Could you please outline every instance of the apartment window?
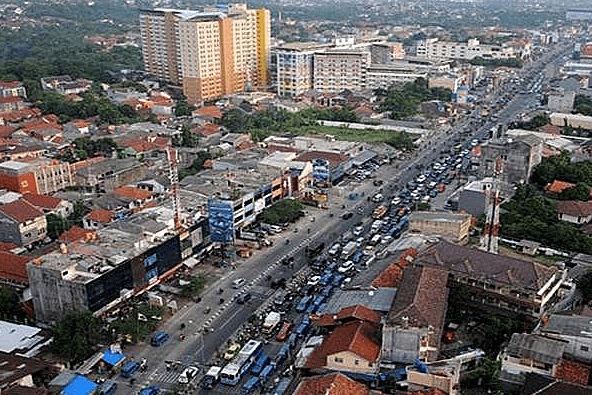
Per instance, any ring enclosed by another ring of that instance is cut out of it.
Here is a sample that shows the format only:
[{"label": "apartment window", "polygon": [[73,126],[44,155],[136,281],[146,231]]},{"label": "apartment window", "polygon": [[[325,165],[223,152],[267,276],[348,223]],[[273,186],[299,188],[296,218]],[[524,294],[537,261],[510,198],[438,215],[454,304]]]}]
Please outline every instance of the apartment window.
[{"label": "apartment window", "polygon": [[589,350],[589,347],[587,346],[582,345],[581,347],[580,345],[580,350],[586,352],[590,351]]},{"label": "apartment window", "polygon": [[343,358],[335,357],[335,362],[338,363],[343,363]]},{"label": "apartment window", "polygon": [[355,365],[359,365],[359,361],[357,358],[354,362]]}]

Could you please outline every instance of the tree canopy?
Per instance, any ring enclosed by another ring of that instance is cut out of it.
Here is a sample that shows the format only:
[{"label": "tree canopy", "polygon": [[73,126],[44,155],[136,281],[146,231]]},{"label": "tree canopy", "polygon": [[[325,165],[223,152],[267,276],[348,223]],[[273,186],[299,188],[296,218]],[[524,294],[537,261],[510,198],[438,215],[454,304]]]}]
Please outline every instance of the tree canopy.
[{"label": "tree canopy", "polygon": [[91,312],[85,311],[81,311],[68,315],[58,322],[52,327],[53,337],[53,341],[51,347],[52,352],[72,364],[78,363],[89,357],[95,350],[101,340],[100,329],[103,323],[100,319],[93,316]]},{"label": "tree canopy", "polygon": [[423,78],[419,78],[414,81],[407,83],[402,87],[392,86],[387,90],[376,90],[377,94],[386,96],[381,106],[381,111],[386,111],[390,112],[392,118],[397,119],[401,119],[415,115],[418,111],[421,102],[432,100],[450,101],[451,91],[448,89],[436,87],[437,88],[428,88],[428,81]]},{"label": "tree canopy", "polygon": [[543,187],[554,180],[560,180],[576,184],[579,182],[592,185],[592,161],[588,160],[576,162],[571,162],[571,155],[564,151],[561,155],[552,157],[545,159],[535,168],[531,177],[531,181],[539,186]]}]

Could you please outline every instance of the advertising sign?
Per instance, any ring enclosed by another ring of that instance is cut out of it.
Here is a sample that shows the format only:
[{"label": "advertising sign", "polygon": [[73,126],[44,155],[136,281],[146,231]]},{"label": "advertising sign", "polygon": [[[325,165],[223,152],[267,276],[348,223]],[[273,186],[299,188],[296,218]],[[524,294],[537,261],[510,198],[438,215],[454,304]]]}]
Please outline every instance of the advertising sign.
[{"label": "advertising sign", "polygon": [[234,241],[234,235],[235,231],[234,226],[233,209],[233,205],[232,201],[217,199],[208,199],[210,239],[214,242],[231,243]]}]

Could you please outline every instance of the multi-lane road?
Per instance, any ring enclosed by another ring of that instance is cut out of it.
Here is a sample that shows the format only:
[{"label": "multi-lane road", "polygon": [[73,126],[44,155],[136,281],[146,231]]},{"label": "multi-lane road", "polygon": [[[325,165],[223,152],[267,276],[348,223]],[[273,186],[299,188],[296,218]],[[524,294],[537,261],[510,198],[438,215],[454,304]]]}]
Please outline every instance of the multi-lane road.
[{"label": "multi-lane road", "polygon": [[[168,342],[157,348],[148,345],[136,348],[135,359],[147,358],[148,367],[145,372],[137,373],[133,384],[118,377],[119,385],[117,395],[136,394],[144,385],[155,384],[164,389],[176,387],[181,370],[166,370],[164,361],[179,361],[184,365],[196,365],[202,367],[209,362],[231,337],[273,293],[268,279],[289,278],[305,265],[304,248],[310,244],[324,241],[327,246],[360,221],[367,220],[366,216],[372,203],[363,198],[356,201],[346,201],[333,201],[329,210],[310,208],[307,216],[281,235],[274,237],[274,246],[258,252],[251,258],[243,261],[207,289],[201,296],[202,300],[198,303],[188,303],[161,327],[172,336]],[[463,135],[467,138],[488,138],[491,127],[501,124],[506,125],[522,111],[535,103],[537,98],[535,93],[515,94],[505,105],[493,112],[499,121],[495,122],[490,121],[468,132],[472,113],[463,118],[447,133],[436,134],[431,141],[408,160],[398,161],[380,168],[376,177],[386,181],[382,188],[387,197],[390,191],[400,188],[417,175],[420,170],[437,160],[441,152],[449,150]],[[537,78],[548,79],[544,64],[560,55],[557,49],[521,71],[523,78]],[[351,188],[363,196],[370,196],[379,189],[369,180],[358,185],[352,183]],[[241,305],[237,304],[234,297],[240,291],[249,291],[252,296],[251,301]],[[232,282],[238,278],[245,278],[245,284],[240,290],[232,288]],[[340,214],[347,210],[355,214],[348,220],[341,219]],[[293,264],[289,266],[282,264],[283,259],[294,256]],[[180,332],[187,336],[183,341],[178,339]],[[221,294],[217,293],[219,289],[225,290]],[[357,207],[364,208],[358,212]],[[311,217],[316,219],[313,223]]]}]

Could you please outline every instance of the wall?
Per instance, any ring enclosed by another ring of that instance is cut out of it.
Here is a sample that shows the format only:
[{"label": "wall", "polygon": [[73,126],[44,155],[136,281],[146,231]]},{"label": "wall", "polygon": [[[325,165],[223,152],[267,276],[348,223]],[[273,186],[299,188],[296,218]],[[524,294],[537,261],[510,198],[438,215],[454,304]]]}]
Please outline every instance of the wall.
[{"label": "wall", "polygon": [[[378,372],[379,366],[378,362],[373,363],[350,351],[344,351],[327,356],[327,361],[326,366],[328,369],[346,371],[360,373],[374,373]],[[335,362],[336,358],[341,358],[344,362]],[[355,364],[357,360],[358,364]]]},{"label": "wall", "polygon": [[21,193],[39,193],[37,187],[36,179],[34,173],[29,173],[18,175],[12,175],[0,173],[0,187],[2,188]]}]

